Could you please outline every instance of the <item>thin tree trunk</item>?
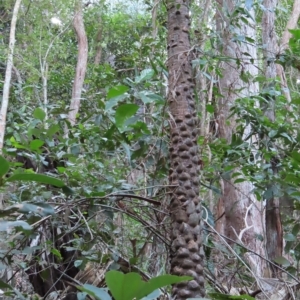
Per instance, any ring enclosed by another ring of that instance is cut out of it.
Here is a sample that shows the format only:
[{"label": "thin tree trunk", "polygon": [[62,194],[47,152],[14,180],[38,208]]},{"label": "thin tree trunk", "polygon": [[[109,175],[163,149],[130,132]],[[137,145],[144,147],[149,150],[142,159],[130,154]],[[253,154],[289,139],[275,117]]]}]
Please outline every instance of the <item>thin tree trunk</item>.
[{"label": "thin tree trunk", "polygon": [[170,254],[171,274],[178,275],[191,275],[194,280],[174,285],[172,291],[172,296],[177,300],[184,300],[188,298],[204,297],[205,293],[203,270],[202,235],[201,204],[199,193],[200,184],[199,179],[199,150],[197,144],[197,138],[199,134],[197,116],[193,91],[195,87],[192,69],[190,40],[189,39],[190,20],[189,13],[189,0],[169,0],[167,4],[168,20],[168,61],[169,81],[168,100],[171,116],[170,121],[170,167],[169,180],[171,188],[171,199],[169,209],[171,217],[171,245]]},{"label": "thin tree trunk", "polygon": [[76,10],[74,19],[73,24],[77,35],[78,43],[78,57],[75,76],[72,93],[72,98],[68,118],[72,126],[74,125],[76,120],[76,116],[79,110],[82,90],[87,66],[88,52],[88,43],[86,34],[84,26],[83,17],[82,5],[81,0],[78,0],[76,4]]},{"label": "thin tree trunk", "polygon": [[6,126],[6,118],[9,100],[9,92],[13,66],[13,57],[15,41],[15,33],[16,29],[17,17],[21,2],[21,0],[16,0],[13,12],[10,30],[9,45],[7,62],[3,90],[3,94],[0,113],[0,153],[2,153],[4,142],[4,138]]},{"label": "thin tree trunk", "polygon": [[[219,93],[223,96],[218,99],[218,117],[217,121],[219,126],[219,136],[227,140],[228,144],[231,144],[232,136],[236,130],[236,124],[235,117],[229,118],[231,114],[230,109],[238,98],[250,96],[254,95],[258,93],[258,84],[252,80],[258,75],[256,65],[257,59],[256,45],[245,41],[233,41],[243,36],[256,40],[255,35],[254,13],[253,9],[248,8],[248,12],[253,16],[253,19],[248,18],[248,24],[240,22],[234,28],[228,16],[235,10],[236,1],[230,0],[219,0],[217,19],[218,32],[222,37],[222,44],[220,44],[220,49],[223,57],[229,58],[223,64],[223,75],[219,81]],[[263,212],[262,203],[258,201],[253,193],[254,187],[252,183],[247,181],[239,183],[233,183],[237,178],[232,179],[224,178],[221,183],[222,191],[222,196],[219,201],[217,210],[220,216],[224,214],[224,217],[219,220],[217,224],[217,230],[233,240],[237,240],[260,255],[264,255],[264,250],[262,242],[256,236],[263,236]],[[258,256],[248,255],[248,261],[251,266],[253,272],[258,276],[263,276],[264,265],[262,260]],[[248,82],[243,81],[241,78],[242,73],[248,75]],[[245,136],[250,132],[250,128],[246,128],[244,135]],[[237,20],[238,16],[236,16],[234,22],[238,22]],[[238,173],[239,169],[233,171]]]},{"label": "thin tree trunk", "polygon": [[[280,45],[279,50],[280,48],[280,53],[282,53],[287,49],[289,45],[289,41],[292,35],[289,31],[289,29],[293,29],[296,28],[300,15],[300,0],[295,0],[290,18],[287,23],[286,28],[282,36]],[[286,98],[289,103],[291,102],[291,98],[284,70],[282,65],[277,64],[276,67],[276,72],[278,77],[280,78],[282,91]]]},{"label": "thin tree trunk", "polygon": [[[275,84],[277,72],[275,62],[277,50],[277,44],[275,28],[275,13],[277,2],[277,0],[264,0],[263,4],[265,8],[262,19],[262,39],[264,46],[264,56],[266,61],[265,70],[265,74],[268,85],[266,86],[267,92],[271,95],[275,95]],[[283,233],[280,212],[280,202],[278,197],[273,196],[272,198],[266,200],[266,247],[269,260],[273,261],[277,257],[282,256],[283,246]],[[265,113],[268,118],[273,122],[275,121],[275,114],[274,101],[276,100],[269,96],[268,108],[267,106]],[[276,158],[271,159],[272,170],[274,175],[278,172],[276,164]],[[277,271],[271,266],[272,273],[273,277],[277,277]]]}]

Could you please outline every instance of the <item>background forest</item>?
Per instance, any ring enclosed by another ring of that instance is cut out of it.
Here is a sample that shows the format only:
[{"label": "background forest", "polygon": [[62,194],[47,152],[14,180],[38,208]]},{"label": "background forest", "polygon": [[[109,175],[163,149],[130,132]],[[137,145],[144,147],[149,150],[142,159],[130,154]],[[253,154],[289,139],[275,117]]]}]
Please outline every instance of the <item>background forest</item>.
[{"label": "background forest", "polygon": [[0,175],[0,299],[114,299],[119,300],[148,299],[300,299],[300,188],[300,74],[300,0],[216,0],[140,0],[122,1],[2,0],[0,4]]}]

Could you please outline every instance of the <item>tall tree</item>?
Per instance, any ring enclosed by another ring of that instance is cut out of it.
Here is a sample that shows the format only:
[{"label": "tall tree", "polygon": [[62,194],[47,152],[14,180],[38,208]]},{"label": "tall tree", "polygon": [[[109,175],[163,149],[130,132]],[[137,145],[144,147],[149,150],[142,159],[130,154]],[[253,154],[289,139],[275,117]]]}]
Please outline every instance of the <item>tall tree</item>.
[{"label": "tall tree", "polygon": [[[267,106],[265,110],[265,114],[271,122],[275,122],[275,111],[274,107],[275,103],[276,87],[276,78],[277,72],[275,63],[278,45],[277,44],[277,38],[275,28],[275,13],[277,2],[277,0],[265,0],[263,3],[265,9],[264,9],[262,21],[262,39],[264,47],[264,55],[266,63],[265,66],[265,74],[266,80],[265,93],[269,95],[267,98],[268,102]],[[282,256],[283,246],[283,232],[280,213],[280,198],[273,195],[273,196],[266,200],[266,247],[268,258],[273,261],[276,258]],[[270,172],[274,174],[278,174],[277,162],[278,164],[277,158],[273,156],[270,161],[266,162],[271,164]],[[273,276],[275,276],[277,270],[271,267]],[[272,184],[271,182],[269,187],[270,189]]]},{"label": "tall tree", "polygon": [[[236,131],[236,121],[234,116],[230,118],[231,114],[231,109],[238,98],[253,96],[258,93],[258,86],[254,80],[258,73],[255,64],[257,61],[257,54],[255,42],[256,37],[253,8],[246,5],[240,8],[235,0],[218,0],[217,27],[218,33],[220,37],[219,48],[222,56],[227,58],[222,63],[223,73],[219,80],[219,87],[218,112],[217,121],[219,125],[219,136],[231,144]],[[218,206],[218,212],[225,217],[220,219],[217,229],[232,240],[237,240],[257,253],[263,254],[263,243],[256,237],[263,234],[263,211],[262,204],[257,201],[253,193],[254,187],[252,183],[246,180],[239,183],[235,183],[236,178],[222,178],[222,196],[219,201]],[[263,270],[263,264],[258,263],[258,257],[252,256],[248,256],[251,265],[253,270],[258,276],[262,276]],[[252,17],[245,22],[241,18],[245,12]],[[244,133],[244,137],[249,134],[251,128],[247,127]],[[239,167],[234,171],[239,173]]]},{"label": "tall tree", "polygon": [[6,118],[9,100],[9,95],[11,79],[13,66],[13,58],[15,42],[15,35],[17,19],[19,9],[21,4],[21,0],[16,0],[14,7],[10,29],[10,33],[9,42],[7,62],[6,68],[4,85],[3,90],[3,95],[1,104],[0,117],[0,153],[2,152],[6,125]]},{"label": "tall tree", "polygon": [[75,29],[78,41],[78,57],[74,82],[72,92],[72,98],[70,106],[70,109],[68,117],[71,125],[75,125],[76,114],[78,113],[80,104],[82,90],[87,66],[88,52],[88,43],[86,34],[84,26],[83,17],[82,5],[81,0],[77,0],[75,10],[75,14],[73,22],[74,28]]},{"label": "tall tree", "polygon": [[170,255],[171,273],[175,275],[189,275],[193,277],[191,281],[174,285],[172,291],[174,298],[183,299],[200,297],[205,295],[203,270],[203,256],[201,252],[202,240],[201,201],[199,195],[199,168],[200,162],[197,142],[198,132],[198,122],[194,97],[194,83],[191,58],[192,53],[189,34],[190,25],[189,6],[190,2],[185,0],[169,0],[167,4],[168,18],[168,64],[169,81],[168,86],[168,101],[171,115],[170,120],[170,165],[169,180],[171,188],[171,199],[169,209],[171,216],[171,251]]}]

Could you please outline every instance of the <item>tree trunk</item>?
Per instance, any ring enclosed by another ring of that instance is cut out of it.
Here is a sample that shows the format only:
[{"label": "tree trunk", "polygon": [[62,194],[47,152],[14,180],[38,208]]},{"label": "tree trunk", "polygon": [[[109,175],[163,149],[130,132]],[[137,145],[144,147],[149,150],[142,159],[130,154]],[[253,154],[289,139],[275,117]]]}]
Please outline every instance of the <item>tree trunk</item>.
[{"label": "tree trunk", "polygon": [[13,65],[13,57],[15,41],[15,34],[18,12],[20,7],[21,1],[22,0],[16,0],[13,12],[10,30],[9,45],[7,62],[3,90],[3,95],[1,104],[0,117],[0,153],[1,155],[4,143],[4,139],[6,124],[6,118],[8,106],[10,85],[12,73]]},{"label": "tree trunk", "polygon": [[189,1],[183,0],[169,0],[167,5],[168,17],[168,61],[169,81],[168,100],[171,116],[170,121],[170,167],[169,180],[171,188],[171,199],[169,209],[171,217],[171,249],[170,254],[171,274],[192,276],[194,280],[174,285],[172,291],[172,296],[178,300],[205,296],[203,269],[202,238],[201,202],[199,195],[199,152],[197,143],[198,131],[198,122],[193,91],[195,86],[192,73],[191,50],[189,36],[190,21],[189,12]]},{"label": "tree trunk", "polygon": [[[281,54],[282,53],[289,47],[289,41],[292,35],[289,31],[289,29],[294,29],[298,26],[297,25],[300,15],[300,0],[295,0],[290,18],[287,23],[286,28],[282,36],[280,46],[279,48]],[[286,98],[289,103],[291,103],[291,98],[283,66],[277,63],[276,68],[277,76],[280,78],[282,91]]]},{"label": "tree trunk", "polygon": [[[222,96],[218,100],[218,105],[217,120],[219,127],[219,136],[225,139],[230,145],[232,137],[236,130],[236,124],[235,117],[229,118],[231,114],[230,109],[234,104],[236,99],[253,95],[258,94],[258,85],[253,80],[257,75],[257,69],[255,65],[257,61],[257,55],[255,41],[255,26],[254,21],[248,18],[248,25],[238,20],[239,16],[231,13],[236,9],[236,1],[230,0],[218,0],[217,26],[219,34],[222,38],[220,45],[220,51],[227,60],[223,62],[223,74],[219,81],[219,92]],[[262,203],[257,200],[253,193],[254,186],[251,182],[245,181],[241,183],[234,183],[235,177],[233,180],[229,179],[222,179],[221,185],[223,190],[217,209],[219,217],[224,213],[224,217],[220,219],[217,225],[217,230],[231,239],[241,242],[247,247],[259,254],[264,255],[263,242],[256,237],[260,235],[263,236],[263,210]],[[264,265],[258,256],[252,256],[248,255],[248,261],[252,267],[252,271],[258,276],[263,276]],[[250,43],[244,40],[239,39],[244,36],[253,39],[254,43]],[[248,77],[248,82],[243,81],[240,76],[245,73]],[[253,9],[248,8],[249,13],[255,19]],[[250,128],[246,128],[244,135],[245,136],[250,132]],[[232,14],[234,19],[230,19]],[[237,23],[234,27],[231,25]]]},{"label": "tree trunk", "polygon": [[80,103],[83,84],[85,76],[87,66],[88,52],[88,43],[83,21],[83,16],[81,0],[77,0],[76,7],[75,15],[73,23],[77,35],[78,43],[78,57],[75,76],[72,93],[72,98],[68,118],[72,126],[75,124],[76,116],[79,110]]},{"label": "tree trunk", "polygon": [[[275,29],[275,11],[277,3],[277,0],[264,0],[263,4],[265,8],[262,19],[262,40],[264,45],[265,71],[266,80],[268,83],[265,89],[271,95],[275,95],[275,84],[277,72],[275,63],[277,50],[278,48]],[[280,203],[279,198],[274,196],[266,201],[266,247],[269,260],[273,261],[277,257],[282,256],[283,246],[283,233],[280,214]],[[270,95],[268,106],[265,113],[268,118],[273,122],[275,121],[274,99]],[[276,165],[277,158],[273,158],[270,162],[272,166],[272,171],[274,175],[279,172]],[[277,277],[277,271],[271,264],[271,268],[273,277]]]}]

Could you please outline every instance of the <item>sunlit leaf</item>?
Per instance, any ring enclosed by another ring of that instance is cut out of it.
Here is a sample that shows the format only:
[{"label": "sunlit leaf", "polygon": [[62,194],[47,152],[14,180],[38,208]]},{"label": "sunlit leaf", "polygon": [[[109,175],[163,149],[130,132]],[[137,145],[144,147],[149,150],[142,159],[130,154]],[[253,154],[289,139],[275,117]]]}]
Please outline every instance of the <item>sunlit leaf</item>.
[{"label": "sunlit leaf", "polygon": [[36,139],[34,141],[33,139],[30,143],[30,149],[34,151],[37,150],[42,146],[43,146],[44,142],[40,140]]}]

